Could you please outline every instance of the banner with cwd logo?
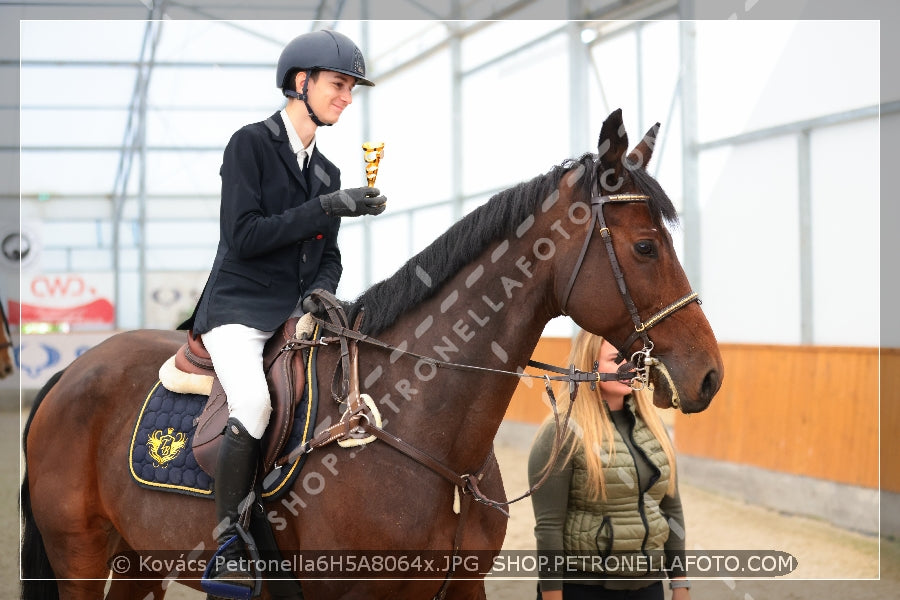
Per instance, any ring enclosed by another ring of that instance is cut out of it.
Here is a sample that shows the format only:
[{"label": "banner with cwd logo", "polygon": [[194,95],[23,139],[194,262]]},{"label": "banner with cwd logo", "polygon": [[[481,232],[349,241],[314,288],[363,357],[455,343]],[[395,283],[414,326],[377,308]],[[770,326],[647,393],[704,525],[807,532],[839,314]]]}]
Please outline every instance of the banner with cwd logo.
[{"label": "banner with cwd logo", "polygon": [[40,274],[23,276],[20,301],[10,300],[9,304],[11,324],[18,325],[41,323],[56,325],[64,325],[66,330],[103,329],[113,328],[115,320],[115,309],[113,303],[113,278],[111,273],[61,273],[57,274]]}]

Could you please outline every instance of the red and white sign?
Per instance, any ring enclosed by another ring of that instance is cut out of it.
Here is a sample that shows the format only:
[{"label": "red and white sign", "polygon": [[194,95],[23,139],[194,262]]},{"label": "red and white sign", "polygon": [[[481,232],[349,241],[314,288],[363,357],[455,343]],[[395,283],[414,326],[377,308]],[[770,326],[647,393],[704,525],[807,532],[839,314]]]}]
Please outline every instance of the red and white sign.
[{"label": "red and white sign", "polygon": [[75,274],[71,273],[34,275],[23,279],[20,304],[10,299],[10,319],[12,324],[19,325],[18,318],[21,310],[21,323],[66,323],[72,325],[113,326],[115,318],[115,310],[112,300],[113,280],[111,274],[105,273]]}]

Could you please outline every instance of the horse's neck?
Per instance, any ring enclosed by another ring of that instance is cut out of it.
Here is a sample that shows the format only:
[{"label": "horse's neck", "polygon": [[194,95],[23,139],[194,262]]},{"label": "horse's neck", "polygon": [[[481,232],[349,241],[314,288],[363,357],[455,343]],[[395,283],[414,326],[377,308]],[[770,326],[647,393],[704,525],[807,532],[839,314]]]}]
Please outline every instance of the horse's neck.
[{"label": "horse's neck", "polygon": [[[546,305],[548,267],[544,265],[534,265],[513,244],[502,258],[490,250],[455,276],[431,298],[409,313],[392,329],[395,337],[399,331],[403,339],[394,339],[394,343],[405,343],[409,350],[447,362],[513,372],[525,367],[549,317]],[[413,407],[400,416],[407,426],[430,432],[436,443],[433,452],[449,457],[456,468],[473,468],[487,453],[518,382],[517,377],[489,372],[451,369],[432,369],[420,363],[414,371],[418,381],[410,381],[410,387],[416,391]]]}]

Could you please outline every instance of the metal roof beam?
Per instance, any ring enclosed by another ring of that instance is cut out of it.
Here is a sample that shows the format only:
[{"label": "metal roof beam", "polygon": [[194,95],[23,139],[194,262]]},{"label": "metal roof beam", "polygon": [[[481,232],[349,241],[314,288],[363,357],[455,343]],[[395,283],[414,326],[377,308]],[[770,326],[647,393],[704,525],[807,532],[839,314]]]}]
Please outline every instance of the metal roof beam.
[{"label": "metal roof beam", "polygon": [[838,124],[900,112],[900,101],[895,101],[882,104],[877,104],[859,108],[769,127],[696,144],[697,151],[703,151],[719,147],[749,143],[780,136],[798,134],[805,131]]}]

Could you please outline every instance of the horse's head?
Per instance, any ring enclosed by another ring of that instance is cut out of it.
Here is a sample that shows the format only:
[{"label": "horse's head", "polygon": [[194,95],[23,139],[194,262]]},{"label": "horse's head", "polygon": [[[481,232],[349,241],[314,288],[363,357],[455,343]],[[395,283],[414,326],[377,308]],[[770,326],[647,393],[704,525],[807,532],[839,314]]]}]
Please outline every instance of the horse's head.
[{"label": "horse's head", "polygon": [[705,410],[722,383],[723,365],[714,334],[691,289],[664,222],[677,220],[677,214],[666,194],[645,169],[651,157],[659,124],[655,125],[630,154],[620,109],[605,120],[599,138],[597,159],[591,164],[582,160],[570,174],[559,181],[560,203],[568,208],[568,219],[583,226],[584,235],[572,235],[564,250],[557,255],[555,286],[561,312],[570,315],[580,327],[605,337],[627,358],[647,347],[661,363],[649,371],[656,390],[654,402],[663,408],[679,404],[685,413]]}]

